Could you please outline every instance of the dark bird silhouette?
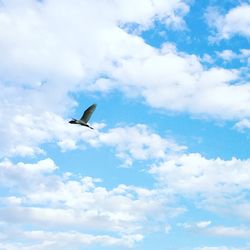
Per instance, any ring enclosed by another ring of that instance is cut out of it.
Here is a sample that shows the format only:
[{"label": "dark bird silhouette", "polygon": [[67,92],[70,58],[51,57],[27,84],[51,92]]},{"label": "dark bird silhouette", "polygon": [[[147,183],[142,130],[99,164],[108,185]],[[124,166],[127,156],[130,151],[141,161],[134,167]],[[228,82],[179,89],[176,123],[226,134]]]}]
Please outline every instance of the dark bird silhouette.
[{"label": "dark bird silhouette", "polygon": [[69,123],[74,124],[76,124],[88,127],[91,129],[93,129],[92,127],[87,124],[96,108],[97,105],[95,104],[93,104],[85,110],[82,116],[79,120],[72,118],[73,119],[69,121]]}]

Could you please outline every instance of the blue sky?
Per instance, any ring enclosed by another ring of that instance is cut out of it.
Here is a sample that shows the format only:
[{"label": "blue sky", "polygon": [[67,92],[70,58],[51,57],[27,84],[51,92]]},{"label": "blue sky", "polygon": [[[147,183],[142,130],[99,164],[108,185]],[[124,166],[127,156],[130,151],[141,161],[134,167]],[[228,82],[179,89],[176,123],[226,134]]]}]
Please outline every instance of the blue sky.
[{"label": "blue sky", "polygon": [[[249,82],[250,50],[250,1],[188,0],[101,0],[97,1],[73,0],[1,0],[0,5],[0,179],[0,249],[7,250],[70,250],[94,249],[177,250],[250,250],[250,135],[250,86]],[[90,121],[95,130],[67,123],[69,119],[81,117],[83,110],[93,103],[98,105]]]}]

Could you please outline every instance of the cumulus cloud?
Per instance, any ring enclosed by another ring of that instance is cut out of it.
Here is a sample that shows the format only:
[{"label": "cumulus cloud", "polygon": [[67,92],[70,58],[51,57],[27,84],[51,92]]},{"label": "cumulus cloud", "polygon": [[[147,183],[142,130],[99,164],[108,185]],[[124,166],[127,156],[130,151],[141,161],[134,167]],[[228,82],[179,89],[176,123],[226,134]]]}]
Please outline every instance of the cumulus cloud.
[{"label": "cumulus cloud", "polygon": [[108,133],[104,133],[100,134],[99,139],[99,143],[108,145],[116,148],[118,157],[125,160],[124,164],[129,166],[133,163],[133,159],[140,160],[148,160],[152,159],[157,160],[167,158],[168,154],[172,154],[186,149],[186,147],[177,144],[171,139],[167,139],[163,138],[157,134],[150,131],[148,127],[142,124],[137,125],[132,127],[116,128],[109,130]]},{"label": "cumulus cloud", "polygon": [[201,221],[197,223],[197,227],[200,228],[204,228],[208,227],[211,223],[211,221]]},{"label": "cumulus cloud", "polygon": [[[111,136],[120,131],[124,136],[124,130],[120,129],[112,130],[106,135],[102,133],[92,135],[87,131],[80,133],[79,129],[67,126],[61,117],[68,114],[76,104],[69,96],[71,92],[84,90],[95,91],[105,91],[120,86],[110,81],[109,76],[105,82],[99,75],[110,75],[114,65],[118,65],[121,58],[128,58],[134,55],[136,59],[154,54],[155,49],[146,44],[140,37],[129,33],[119,26],[126,23],[136,23],[144,28],[152,26],[155,20],[160,20],[167,25],[178,23],[188,10],[188,6],[184,1],[176,0],[166,2],[162,0],[133,2],[123,1],[103,1],[99,2],[77,1],[26,1],[21,4],[17,1],[2,1],[1,6],[0,18],[1,36],[0,49],[5,59],[0,62],[1,77],[0,82],[0,102],[1,106],[0,115],[0,131],[1,135],[0,156],[32,156],[44,153],[40,145],[54,140],[64,151],[78,148],[77,136],[83,141],[89,140],[91,145],[108,144],[117,148],[117,156],[125,160],[127,166],[132,164],[132,158],[142,159],[151,158],[155,152],[157,157],[164,155],[159,143],[165,150],[171,143],[163,142],[152,133],[152,137],[143,126],[128,130],[136,135],[139,141],[139,135],[144,135],[140,142],[129,142],[130,147],[125,145],[125,136],[119,137],[119,141],[111,142]],[[148,146],[149,138],[157,141],[155,145]],[[99,12],[103,7],[106,11]],[[103,126],[96,124],[96,128]]]},{"label": "cumulus cloud", "polygon": [[217,52],[218,57],[219,57],[226,61],[230,61],[236,58],[237,58],[237,54],[235,53],[231,50],[224,50],[220,52]]},{"label": "cumulus cloud", "polygon": [[[241,192],[249,189],[249,161],[237,160],[207,159],[198,154],[176,154],[186,148],[169,138],[163,138],[143,124],[122,127],[106,128],[105,124],[95,123],[93,131],[70,125],[64,119],[77,104],[69,94],[80,91],[107,92],[111,90],[121,91],[130,97],[141,97],[148,105],[165,110],[214,117],[222,119],[247,119],[250,115],[250,85],[245,81],[239,84],[239,71],[215,66],[205,67],[202,62],[214,63],[208,55],[201,59],[197,56],[179,51],[171,44],[167,43],[160,48],[155,48],[146,43],[140,36],[140,31],[150,29],[157,21],[171,28],[180,28],[184,23],[183,19],[189,10],[188,2],[181,0],[98,1],[62,0],[34,1],[3,0],[0,4],[0,80],[0,131],[1,135],[0,150],[0,177],[1,185],[6,191],[6,195],[0,199],[1,239],[0,248],[7,249],[70,249],[95,243],[99,245],[130,247],[143,239],[145,232],[158,229],[160,224],[167,234],[171,229],[168,218],[186,210],[172,205],[173,196],[198,197],[199,204],[215,210],[229,204],[228,197],[234,198],[235,203],[229,206],[236,213],[246,218],[250,217],[244,208],[249,206]],[[156,161],[150,172],[157,179],[157,189],[142,188],[122,184],[112,188],[103,187],[100,179],[83,176],[75,176],[71,173],[58,174],[55,162],[49,158],[31,164],[19,162],[15,163],[5,157],[45,154],[42,145],[48,142],[56,143],[63,151],[78,149],[86,145],[94,147],[108,146],[114,148],[115,154],[128,167],[136,160],[152,160]],[[247,32],[235,30],[224,32],[229,36],[238,33],[248,36]],[[209,227],[209,221],[200,221],[196,226],[202,229]],[[242,56],[249,57],[249,50],[241,51]],[[17,235],[17,241],[13,244],[13,235]]]},{"label": "cumulus cloud", "polygon": [[[185,1],[179,0],[166,1],[158,0],[151,1],[147,0],[133,1],[91,1],[93,2],[75,0],[71,1],[64,0],[60,1],[53,0],[47,1],[26,0],[21,4],[17,1],[2,1],[1,8],[0,22],[1,26],[1,38],[0,49],[5,59],[1,61],[2,79],[21,83],[32,84],[41,80],[59,80],[70,83],[62,88],[74,88],[74,82],[91,77],[91,73],[97,74],[96,69],[100,72],[103,68],[104,64],[118,56],[123,56],[125,52],[125,44],[129,45],[126,49],[132,52],[133,48],[133,44],[141,43],[139,38],[129,35],[118,26],[128,23],[135,23],[143,27],[151,26],[156,19],[166,23],[167,25],[180,23],[182,16],[186,14],[189,9]],[[62,83],[58,83],[61,87]]]},{"label": "cumulus cloud", "polygon": [[237,119],[249,116],[249,111],[248,107],[250,86],[248,83],[244,84],[233,84],[239,80],[240,73],[237,70],[212,67],[206,70],[197,56],[183,53],[177,51],[167,45],[159,51],[154,51],[150,56],[138,58],[123,59],[120,64],[112,70],[112,78],[123,84],[121,86],[128,95],[132,92],[134,95],[143,96],[148,104],[154,107],[179,112],[187,112],[192,114],[209,116],[224,119]]},{"label": "cumulus cloud", "polygon": [[[139,235],[132,235],[124,236],[120,238],[107,235],[97,235],[85,234],[73,231],[71,232],[50,232],[34,230],[32,231],[17,231],[13,233],[16,238],[24,239],[29,242],[27,244],[19,242],[15,243],[9,243],[1,242],[0,247],[3,249],[15,250],[19,249],[24,250],[34,250],[36,249],[41,250],[48,249],[48,250],[65,249],[63,250],[72,249],[73,250],[80,249],[84,246],[95,245],[107,246],[126,247],[133,247],[134,243],[142,240],[144,236],[137,234]],[[3,234],[3,237],[11,239],[10,235]]]},{"label": "cumulus cloud", "polygon": [[240,35],[249,38],[250,34],[250,16],[249,18],[250,5],[247,3],[234,7],[225,14],[221,14],[216,8],[210,8],[207,13],[206,17],[209,24],[216,29],[217,33],[216,36],[215,34],[216,39],[229,39],[233,36],[236,35]]},{"label": "cumulus cloud", "polygon": [[[139,96],[144,98],[147,104],[157,108],[173,111],[209,116],[226,119],[234,119],[245,118],[249,116],[249,84],[231,84],[239,80],[239,73],[235,70],[231,70],[217,67],[205,68],[198,57],[179,51],[171,44],[165,44],[159,49],[149,45],[136,33],[129,32],[126,28],[126,24],[136,24],[148,30],[157,20],[168,26],[177,25],[183,21],[183,16],[189,11],[189,7],[185,1],[178,0],[166,1],[157,0],[153,1],[143,0],[137,2],[129,1],[91,1],[51,1],[26,1],[21,4],[17,1],[2,1],[0,19],[1,34],[0,51],[4,59],[0,63],[1,82],[3,109],[1,116],[7,118],[14,112],[33,115],[44,111],[53,112],[61,115],[67,113],[75,104],[68,94],[77,91],[93,91],[106,92],[112,90],[122,91],[131,97]],[[73,143],[69,141],[60,145],[67,147],[74,147]],[[24,154],[33,153],[26,149],[16,149]]]},{"label": "cumulus cloud", "polygon": [[184,154],[170,159],[159,165],[155,165],[150,169],[150,173],[154,175],[159,183],[164,187],[176,194],[193,199],[198,206],[218,212],[227,211],[227,212],[237,214],[244,218],[244,214],[239,214],[236,207],[241,204],[244,204],[247,198],[244,194],[244,190],[249,190],[250,162],[249,160],[241,160],[234,158],[230,160],[223,160],[219,158],[215,159],[207,159],[199,154]]},{"label": "cumulus cloud", "polygon": [[115,149],[116,156],[122,160],[124,166],[131,166],[134,160],[164,159],[168,154],[184,150],[187,147],[179,145],[171,138],[164,138],[152,131],[144,124],[139,124],[132,126],[117,127],[108,129],[105,128],[105,124],[98,123],[94,123],[95,130],[84,129],[79,126],[72,126],[60,116],[50,112],[44,112],[37,115],[26,114],[24,115],[13,115],[8,122],[0,130],[6,131],[0,143],[0,156],[12,156],[17,155],[21,156],[36,155],[44,152],[40,146],[47,142],[54,142],[60,147],[63,152],[76,149],[82,148],[86,145],[94,147],[108,146]]},{"label": "cumulus cloud", "polygon": [[[13,234],[16,235],[16,243],[12,245],[13,249],[19,247],[31,247],[35,248],[38,244],[42,244],[40,249],[62,249],[66,249],[68,245],[74,242],[75,249],[79,249],[79,244],[87,245],[92,244],[127,246],[131,247],[135,243],[143,239],[144,233],[159,227],[160,222],[165,224],[166,218],[173,216],[174,211],[179,208],[172,207],[171,197],[162,191],[155,189],[151,189],[143,188],[121,184],[111,189],[108,189],[100,185],[101,180],[85,176],[76,177],[69,173],[61,176],[56,171],[57,167],[53,161],[49,158],[33,164],[26,164],[21,162],[16,164],[6,160],[1,162],[0,167],[0,173],[1,187],[8,189],[7,193],[0,200],[0,226],[3,233],[1,242],[2,246],[7,246],[13,244]],[[26,227],[27,223],[31,226],[28,232]],[[27,239],[27,244],[22,242],[23,238]],[[65,232],[60,229],[64,228]],[[8,231],[6,228],[8,224]]]},{"label": "cumulus cloud", "polygon": [[228,50],[218,51],[216,52],[217,56],[226,62],[230,62],[235,59],[241,60],[240,61],[240,62],[248,64],[249,62],[250,54],[250,50],[248,49],[240,49],[240,51],[238,53],[227,49]]},{"label": "cumulus cloud", "polygon": [[[26,0],[21,5],[19,1],[2,1],[0,8],[0,51],[3,59],[0,63],[1,76],[0,80],[1,110],[1,126],[3,134],[8,134],[8,129],[4,125],[3,121],[9,120],[13,114],[25,114],[36,115],[47,111],[62,115],[68,112],[76,103],[70,98],[68,94],[75,91],[98,89],[100,91],[107,91],[115,86],[99,79],[94,87],[91,83],[101,75],[107,74],[111,65],[116,64],[119,59],[133,55],[136,51],[144,55],[150,54],[153,49],[149,46],[138,36],[130,34],[119,26],[128,23],[135,23],[146,28],[152,25],[156,20],[160,20],[167,25],[173,24],[180,21],[182,17],[188,10],[188,6],[184,1],[176,0],[166,2],[159,0],[151,1],[147,0],[137,1],[100,1],[96,2],[80,1],[58,1],[54,0],[44,1]],[[24,155],[36,153],[24,148],[15,149]],[[70,141],[65,146],[74,147]],[[142,52],[137,48],[142,46]]]}]

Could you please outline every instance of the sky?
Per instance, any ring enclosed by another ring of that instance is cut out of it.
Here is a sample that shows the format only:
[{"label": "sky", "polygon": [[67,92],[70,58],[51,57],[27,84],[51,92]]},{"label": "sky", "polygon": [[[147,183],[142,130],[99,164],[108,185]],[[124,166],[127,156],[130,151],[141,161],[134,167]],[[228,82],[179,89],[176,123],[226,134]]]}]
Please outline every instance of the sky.
[{"label": "sky", "polygon": [[[0,213],[0,250],[126,250],[250,250],[250,245],[250,29],[250,0],[244,0],[58,0],[0,0]],[[72,118],[80,118],[84,110],[94,102],[98,105],[89,122],[93,129],[67,123]]]}]

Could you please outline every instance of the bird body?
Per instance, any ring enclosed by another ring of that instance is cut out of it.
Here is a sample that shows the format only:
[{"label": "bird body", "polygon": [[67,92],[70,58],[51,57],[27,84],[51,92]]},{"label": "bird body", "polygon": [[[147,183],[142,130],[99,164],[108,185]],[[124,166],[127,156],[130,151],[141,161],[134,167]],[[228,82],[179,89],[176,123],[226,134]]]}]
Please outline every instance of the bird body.
[{"label": "bird body", "polygon": [[72,118],[73,119],[68,122],[72,124],[77,124],[83,126],[90,127],[88,128],[93,129],[92,127],[88,125],[88,121],[89,121],[92,115],[96,108],[96,104],[93,104],[85,110],[82,116],[79,120]]}]

